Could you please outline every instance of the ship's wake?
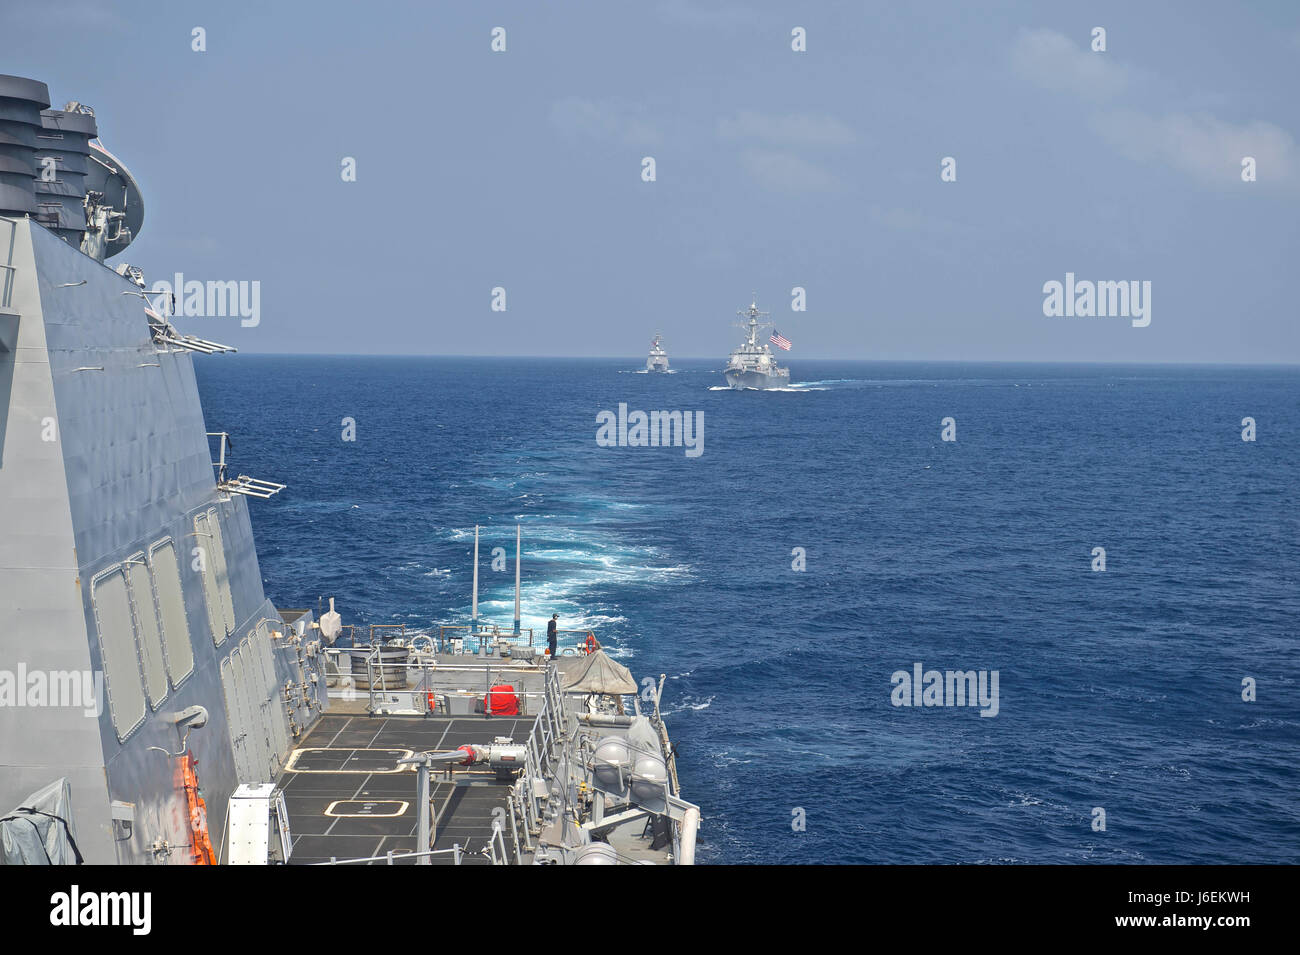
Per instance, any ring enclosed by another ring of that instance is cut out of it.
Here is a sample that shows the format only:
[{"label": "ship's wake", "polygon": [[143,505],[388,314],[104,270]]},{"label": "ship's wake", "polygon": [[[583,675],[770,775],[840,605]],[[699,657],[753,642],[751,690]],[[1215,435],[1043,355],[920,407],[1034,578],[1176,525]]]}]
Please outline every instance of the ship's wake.
[{"label": "ship's wake", "polygon": [[[690,566],[675,562],[658,547],[631,543],[610,529],[610,513],[635,512],[640,506],[601,497],[585,497],[577,514],[535,525],[524,521],[521,593],[521,627],[526,631],[532,627],[534,646],[544,646],[546,627],[552,613],[558,613],[560,630],[592,630],[612,657],[627,659],[634,655],[634,648],[623,641],[637,632],[618,604],[617,594],[627,588],[654,589],[689,583],[695,576]],[[514,524],[498,526],[482,525],[479,532],[487,553],[502,540],[506,543],[502,573],[480,573],[479,615],[484,624],[508,631],[514,617],[513,546]],[[470,609],[467,591],[462,598],[457,592],[467,581],[461,580],[446,593],[456,601],[449,614],[460,624],[469,619]],[[457,544],[472,543],[473,529],[449,528],[446,535]],[[570,646],[579,639],[572,633],[561,635],[561,646]]]},{"label": "ship's wake", "polygon": [[808,382],[794,382],[783,387],[761,388],[754,388],[746,387],[736,388],[726,385],[717,385],[708,387],[710,391],[728,391],[732,390],[745,391],[755,391],[783,393],[797,393],[832,390],[861,383],[859,380],[841,379]]}]

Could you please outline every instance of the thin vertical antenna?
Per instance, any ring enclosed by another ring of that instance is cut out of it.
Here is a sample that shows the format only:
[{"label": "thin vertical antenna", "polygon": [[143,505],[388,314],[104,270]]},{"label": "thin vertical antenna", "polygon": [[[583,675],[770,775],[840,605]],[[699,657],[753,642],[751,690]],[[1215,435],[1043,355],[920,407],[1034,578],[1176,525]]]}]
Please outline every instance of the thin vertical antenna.
[{"label": "thin vertical antenna", "polygon": [[521,632],[520,591],[520,563],[521,541],[521,526],[517,523],[516,557],[515,568],[515,599],[513,632],[514,636],[519,636]]},{"label": "thin vertical antenna", "polygon": [[478,606],[478,575],[479,553],[479,526],[475,525],[475,532],[473,574],[472,611],[471,618],[471,633],[476,633],[479,629]]}]

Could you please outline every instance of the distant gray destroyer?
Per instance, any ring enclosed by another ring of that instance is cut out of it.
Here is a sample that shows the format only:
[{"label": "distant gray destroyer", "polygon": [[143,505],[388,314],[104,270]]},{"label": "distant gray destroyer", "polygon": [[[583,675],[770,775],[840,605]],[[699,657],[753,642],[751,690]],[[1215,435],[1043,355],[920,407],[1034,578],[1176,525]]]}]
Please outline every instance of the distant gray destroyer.
[{"label": "distant gray destroyer", "polygon": [[767,389],[782,388],[789,385],[789,369],[778,365],[775,357],[767,343],[758,341],[758,328],[771,327],[772,323],[758,320],[771,314],[757,310],[756,300],[752,300],[750,307],[736,313],[749,321],[737,325],[748,330],[748,338],[732,352],[724,373],[728,385],[734,389]]},{"label": "distant gray destroyer", "polygon": [[661,343],[662,338],[661,334],[656,334],[651,344],[651,348],[646,363],[646,371],[653,373],[667,373],[669,369],[668,357]]}]

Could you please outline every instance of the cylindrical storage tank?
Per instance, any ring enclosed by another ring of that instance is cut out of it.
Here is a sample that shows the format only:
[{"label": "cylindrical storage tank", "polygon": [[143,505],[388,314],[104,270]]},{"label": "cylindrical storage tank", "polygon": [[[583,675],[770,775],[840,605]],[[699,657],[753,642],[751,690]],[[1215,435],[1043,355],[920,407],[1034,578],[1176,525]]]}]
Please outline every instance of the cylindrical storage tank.
[{"label": "cylindrical storage tank", "polygon": [[594,786],[605,792],[621,795],[626,791],[626,774],[631,765],[630,753],[626,740],[617,736],[611,736],[600,739],[595,748],[592,761]]},{"label": "cylindrical storage tank", "polygon": [[42,128],[37,134],[35,190],[40,219],[44,225],[69,243],[79,247],[86,228],[84,201],[91,141],[98,134],[94,114],[47,109],[41,112]]},{"label": "cylindrical storage tank", "polygon": [[616,850],[609,843],[593,842],[582,848],[575,854],[574,865],[618,865]]},{"label": "cylindrical storage tank", "polygon": [[35,193],[37,135],[42,128],[41,111],[49,106],[49,93],[45,83],[9,75],[0,75],[0,216],[36,215],[38,211]]},{"label": "cylindrical storage tank", "polygon": [[[409,651],[407,647],[385,647],[380,648],[375,663],[382,665],[382,677],[379,667],[374,668],[374,686],[395,689],[405,688],[407,684],[407,670]],[[370,688],[369,674],[372,668],[367,666],[367,662],[372,652],[371,648],[354,648],[350,652],[354,685],[358,688]]]},{"label": "cylindrical storage tank", "polygon": [[636,759],[632,775],[631,790],[632,801],[641,806],[652,807],[663,804],[665,798],[665,786],[667,779],[667,771],[665,761],[657,755],[639,754]]}]

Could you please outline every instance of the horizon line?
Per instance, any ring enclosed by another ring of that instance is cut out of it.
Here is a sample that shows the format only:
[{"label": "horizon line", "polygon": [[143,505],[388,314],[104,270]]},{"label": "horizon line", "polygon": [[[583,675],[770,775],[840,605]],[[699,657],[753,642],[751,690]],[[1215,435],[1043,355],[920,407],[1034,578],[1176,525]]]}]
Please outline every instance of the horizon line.
[{"label": "horizon line", "polygon": [[[1300,368],[1300,361],[1286,361],[1114,360],[901,358],[855,358],[808,356],[793,360],[844,363],[913,364],[917,363],[967,365],[988,364],[1026,365],[1212,367]],[[637,355],[549,355],[521,354],[515,355],[448,353],[401,353],[307,352],[273,351],[254,352],[241,350],[235,354],[256,357],[396,358],[458,358],[491,360],[514,359],[534,361],[618,361],[643,362],[645,357]],[[709,362],[726,360],[711,357],[685,356],[675,359],[670,356],[670,361]]]}]

